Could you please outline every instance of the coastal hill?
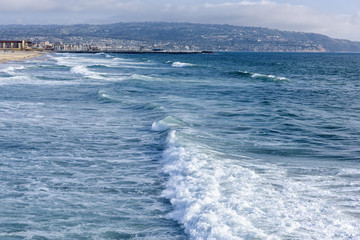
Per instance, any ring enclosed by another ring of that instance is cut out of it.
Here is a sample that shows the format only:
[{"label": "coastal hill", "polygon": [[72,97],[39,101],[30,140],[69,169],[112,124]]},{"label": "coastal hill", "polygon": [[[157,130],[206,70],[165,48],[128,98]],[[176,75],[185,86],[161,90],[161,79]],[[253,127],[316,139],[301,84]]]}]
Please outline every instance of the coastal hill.
[{"label": "coastal hill", "polygon": [[60,42],[68,44],[88,44],[94,46],[103,46],[111,48],[138,49],[193,50],[234,51],[281,52],[360,52],[360,42],[356,42],[347,40],[335,39],[319,34],[298,32],[284,31],[266,28],[252,27],[244,27],[228,25],[181,23],[147,22],[138,23],[120,23],[97,25],[86,24],[78,25],[0,25],[0,39],[26,39],[35,42],[47,41],[52,42]]}]

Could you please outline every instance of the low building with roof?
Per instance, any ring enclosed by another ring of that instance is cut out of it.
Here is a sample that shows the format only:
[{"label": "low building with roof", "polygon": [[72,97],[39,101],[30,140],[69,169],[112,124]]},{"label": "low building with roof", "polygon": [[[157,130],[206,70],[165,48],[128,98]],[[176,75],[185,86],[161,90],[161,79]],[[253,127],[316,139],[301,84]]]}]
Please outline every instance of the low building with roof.
[{"label": "low building with roof", "polygon": [[31,50],[32,42],[23,40],[21,41],[2,40],[0,40],[0,41],[0,50],[19,50],[17,51],[26,50]]}]

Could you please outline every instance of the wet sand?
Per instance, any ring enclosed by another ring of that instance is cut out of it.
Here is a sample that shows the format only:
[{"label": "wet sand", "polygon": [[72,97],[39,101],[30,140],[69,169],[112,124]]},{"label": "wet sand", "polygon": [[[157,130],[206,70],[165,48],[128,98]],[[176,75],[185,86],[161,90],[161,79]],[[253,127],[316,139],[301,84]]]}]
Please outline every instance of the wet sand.
[{"label": "wet sand", "polygon": [[0,52],[0,63],[2,63],[10,61],[22,60],[30,58],[33,58],[41,55],[44,53],[32,51],[16,51],[12,52],[8,51],[6,52]]}]

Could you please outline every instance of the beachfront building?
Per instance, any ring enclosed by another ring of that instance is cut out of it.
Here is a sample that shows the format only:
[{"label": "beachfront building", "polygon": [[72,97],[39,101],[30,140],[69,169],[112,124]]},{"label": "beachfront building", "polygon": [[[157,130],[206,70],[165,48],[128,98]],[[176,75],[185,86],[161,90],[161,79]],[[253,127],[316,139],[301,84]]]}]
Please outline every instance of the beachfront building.
[{"label": "beachfront building", "polygon": [[19,50],[17,51],[24,50],[30,50],[32,45],[32,42],[23,40],[21,41],[14,41],[4,40],[0,40],[0,50]]}]

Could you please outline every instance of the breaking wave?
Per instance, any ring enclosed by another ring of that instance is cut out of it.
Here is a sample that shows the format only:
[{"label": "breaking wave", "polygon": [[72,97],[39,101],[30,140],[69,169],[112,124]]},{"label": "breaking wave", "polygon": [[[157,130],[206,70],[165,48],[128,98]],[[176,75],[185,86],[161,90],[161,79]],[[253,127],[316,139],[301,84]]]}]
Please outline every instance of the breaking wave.
[{"label": "breaking wave", "polygon": [[77,65],[77,66],[72,67],[70,71],[75,74],[79,74],[86,78],[99,79],[103,79],[104,77],[97,73],[89,70],[86,66],[81,65]]},{"label": "breaking wave", "polygon": [[218,152],[205,144],[196,140],[194,129],[190,129],[181,121],[171,116],[169,116],[152,124],[152,131],[167,131],[166,146],[162,156],[163,172],[168,176],[162,196],[170,201],[174,209],[167,217],[181,223],[190,239],[236,239],[303,239],[308,237],[311,232],[313,239],[355,239],[360,236],[359,225],[356,220],[345,215],[336,207],[329,203],[333,197],[331,193],[321,188],[321,181],[328,181],[315,177],[301,180],[289,178],[287,170],[277,165],[258,163],[256,159],[239,156],[235,159],[226,158],[226,154]]}]

